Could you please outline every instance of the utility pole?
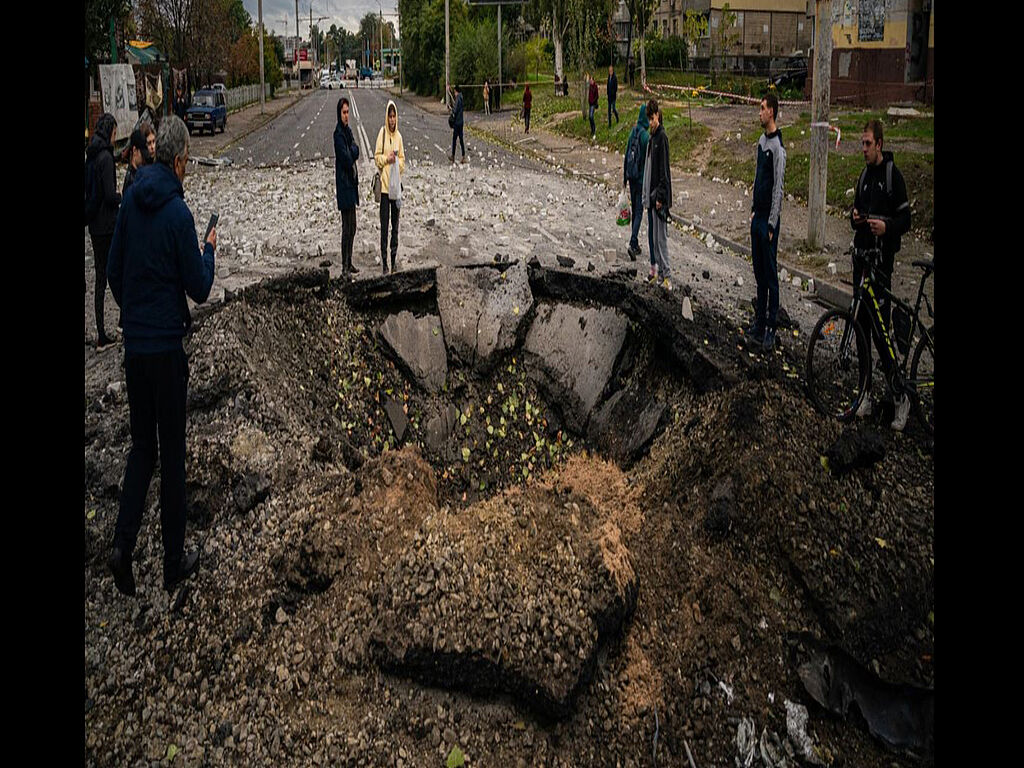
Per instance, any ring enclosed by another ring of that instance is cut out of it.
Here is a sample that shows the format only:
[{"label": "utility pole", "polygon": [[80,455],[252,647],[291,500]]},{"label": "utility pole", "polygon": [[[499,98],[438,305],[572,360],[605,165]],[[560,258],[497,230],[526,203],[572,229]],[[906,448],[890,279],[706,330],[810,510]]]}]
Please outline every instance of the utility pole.
[{"label": "utility pole", "polygon": [[265,84],[264,61],[264,34],[262,10],[262,0],[258,0],[259,32],[259,52],[260,74],[260,108],[261,114],[264,114],[265,104]]},{"label": "utility pole", "polygon": [[445,89],[444,98],[446,105],[448,102],[448,98],[450,86],[449,43],[449,0],[445,0]]},{"label": "utility pole", "polygon": [[832,0],[815,0],[815,43],[812,90],[811,146],[809,180],[809,212],[807,242],[811,249],[818,250],[824,245],[825,230],[828,150],[828,134],[832,41]]},{"label": "utility pole", "polygon": [[502,74],[501,60],[502,36],[502,6],[499,1],[497,14],[498,26],[498,72],[497,93],[496,106],[500,112],[501,107],[501,96]]}]

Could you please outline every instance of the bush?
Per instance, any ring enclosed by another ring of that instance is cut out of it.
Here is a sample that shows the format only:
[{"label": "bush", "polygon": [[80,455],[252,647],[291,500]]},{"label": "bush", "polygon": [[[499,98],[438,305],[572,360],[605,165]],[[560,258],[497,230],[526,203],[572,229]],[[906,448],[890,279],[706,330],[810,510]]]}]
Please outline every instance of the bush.
[{"label": "bush", "polygon": [[522,81],[534,76],[539,72],[546,74],[553,71],[553,46],[550,41],[539,37],[535,37],[514,46],[508,58],[508,64],[504,67],[507,75],[515,77],[517,81]]},{"label": "bush", "polygon": [[682,37],[674,35],[664,38],[658,37],[648,38],[646,42],[646,62],[648,67],[685,68],[687,61],[686,41]]},{"label": "bush", "polygon": [[[485,19],[477,22],[468,21],[458,27],[451,42],[450,60],[452,83],[464,86],[475,85],[482,85],[485,79],[493,83],[498,83],[497,29],[496,20]],[[463,87],[464,104],[466,109],[481,109],[483,104],[481,87]]]}]

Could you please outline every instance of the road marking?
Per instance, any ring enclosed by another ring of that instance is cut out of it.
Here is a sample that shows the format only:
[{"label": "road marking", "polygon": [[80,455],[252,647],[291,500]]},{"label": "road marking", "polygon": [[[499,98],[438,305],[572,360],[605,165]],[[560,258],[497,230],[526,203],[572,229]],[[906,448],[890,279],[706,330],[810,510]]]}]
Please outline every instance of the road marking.
[{"label": "road marking", "polygon": [[357,140],[361,139],[363,145],[361,153],[368,169],[372,164],[369,153],[370,143],[361,121],[358,108],[355,101],[354,95],[350,91],[348,92],[351,109],[356,118],[356,132]]},{"label": "road marking", "polygon": [[441,147],[438,144],[434,143],[434,146],[443,154],[447,156],[448,153]]},{"label": "road marking", "polygon": [[299,142],[297,142],[293,145],[293,149],[294,149],[298,148],[299,144]]}]

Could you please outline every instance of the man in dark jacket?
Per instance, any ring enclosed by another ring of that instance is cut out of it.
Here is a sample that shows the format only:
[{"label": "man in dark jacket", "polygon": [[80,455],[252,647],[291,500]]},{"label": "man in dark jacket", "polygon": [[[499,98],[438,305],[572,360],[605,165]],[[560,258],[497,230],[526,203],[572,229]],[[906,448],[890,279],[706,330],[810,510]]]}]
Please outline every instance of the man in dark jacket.
[{"label": "man in dark jacket", "polygon": [[[624,156],[623,176],[624,186],[628,184],[631,204],[631,236],[627,253],[632,261],[643,251],[639,248],[638,237],[643,215],[643,191],[644,173],[649,137],[649,123],[646,112],[646,105],[641,105],[636,125],[632,128],[626,144]],[[630,148],[634,143],[634,137],[637,143],[638,155],[636,160],[639,173],[630,177]],[[653,249],[649,247],[652,271],[654,267]],[[650,227],[648,240],[650,244]]]},{"label": "man in dark jacket", "polygon": [[612,123],[612,114],[614,113],[616,123],[619,123],[619,117],[615,106],[616,102],[618,84],[616,76],[614,72],[614,68],[611,64],[609,67],[609,75],[607,83],[608,111],[608,126],[611,127]]},{"label": "man in dark jacket", "polygon": [[95,281],[94,286],[94,305],[97,334],[96,349],[101,352],[115,342],[104,331],[104,301],[107,283],[107,260],[122,194],[116,191],[116,182],[113,143],[116,138],[116,121],[112,114],[104,113],[99,119],[87,149],[86,175],[91,203],[86,206],[94,211],[91,220],[87,222],[94,253]]},{"label": "man in dark jacket", "polygon": [[452,148],[450,158],[450,162],[455,163],[455,156],[456,140],[458,140],[462,154],[462,162],[465,163],[465,151],[463,131],[464,127],[464,102],[459,85],[455,85],[454,91],[455,95],[455,101],[453,109],[453,114],[454,120],[453,127]]},{"label": "man in dark jacket", "polygon": [[588,74],[589,89],[588,93],[589,113],[589,121],[592,133],[592,141],[596,140],[596,128],[594,120],[594,115],[598,105],[598,88],[595,79]]},{"label": "man in dark jacket", "polygon": [[[873,271],[875,284],[890,288],[895,253],[901,248],[901,236],[910,229],[911,213],[904,178],[895,166],[892,152],[883,151],[883,128],[880,121],[873,119],[866,123],[862,137],[862,149],[866,164],[858,181],[850,220],[855,232],[854,249],[880,248],[882,258]],[[864,301],[859,308],[858,321],[873,337],[883,370],[888,376],[892,362],[883,342],[871,332],[868,302]],[[911,405],[905,394],[895,405],[895,417],[891,427],[897,430],[903,430]],[[855,253],[853,264],[853,277],[855,286],[859,283],[866,265]],[[880,298],[879,303],[883,319],[887,326],[890,321],[890,301]],[[866,396],[857,412],[858,416],[869,416],[872,410],[871,398]]]},{"label": "man in dark jacket", "polygon": [[350,105],[346,96],[339,99],[337,108],[338,120],[333,136],[336,162],[336,193],[338,210],[342,213],[342,241],[343,277],[348,278],[359,271],[352,265],[352,253],[356,224],[356,208],[358,204],[358,178],[357,163],[359,155],[359,148],[349,125]]},{"label": "man in dark jacket", "polygon": [[124,365],[130,414],[132,446],[128,457],[112,549],[108,564],[119,592],[135,595],[132,555],[141,523],[146,495],[159,451],[161,471],[160,492],[161,528],[164,552],[163,584],[169,592],[198,568],[199,550],[184,554],[185,514],[185,429],[188,362],[181,342],[192,323],[185,295],[202,304],[208,297],[213,283],[216,230],[211,230],[201,252],[198,247],[194,219],[183,199],[182,185],[188,161],[188,130],[177,116],[166,116],[157,133],[157,163],[141,167],[121,209],[111,245],[108,272],[113,296],[122,308],[125,352]]},{"label": "man in dark jacket", "polygon": [[759,116],[764,132],[759,138],[756,151],[756,167],[752,201],[751,226],[751,251],[756,287],[755,321],[747,329],[752,342],[760,345],[767,351],[774,349],[779,300],[777,258],[786,156],[782,141],[781,131],[777,128],[778,98],[770,92],[760,103]]},{"label": "man in dark jacket", "polygon": [[669,143],[661,118],[659,105],[655,99],[651,99],[647,106],[647,115],[650,125],[650,137],[645,165],[643,185],[643,195],[644,205],[648,210],[648,223],[651,241],[652,261],[651,281],[656,280],[655,266],[660,272],[661,284],[667,290],[672,290],[670,279],[671,274],[667,250],[667,223],[672,202],[672,188],[669,158]]},{"label": "man in dark jacket", "polygon": [[[133,182],[139,168],[154,161],[153,152],[155,152],[155,132],[149,122],[143,122],[140,126],[132,131],[129,146],[128,166],[123,183],[121,194],[123,199]],[[148,146],[152,138],[152,147]]]}]

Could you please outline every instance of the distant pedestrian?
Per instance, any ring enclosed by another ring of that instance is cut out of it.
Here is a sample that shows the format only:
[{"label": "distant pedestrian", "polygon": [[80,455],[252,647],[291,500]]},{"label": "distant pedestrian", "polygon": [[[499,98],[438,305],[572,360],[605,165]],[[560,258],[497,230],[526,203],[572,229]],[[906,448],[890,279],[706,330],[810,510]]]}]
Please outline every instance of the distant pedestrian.
[{"label": "distant pedestrian", "polygon": [[650,278],[652,282],[657,279],[655,268],[659,271],[663,287],[672,291],[667,246],[667,225],[672,199],[672,189],[669,159],[669,142],[662,122],[659,104],[654,98],[647,103],[647,116],[650,123],[650,136],[643,180],[643,204],[648,210],[648,223],[650,234],[653,263]]},{"label": "distant pedestrian", "polygon": [[485,79],[485,82],[483,86],[483,95],[484,109],[485,115],[490,115],[490,90],[489,81]]},{"label": "distant pedestrian", "polygon": [[178,117],[184,121],[189,105],[189,101],[185,92],[181,87],[177,88],[173,105],[173,111]]},{"label": "distant pedestrian", "polygon": [[464,127],[464,102],[462,93],[459,85],[455,85],[454,91],[455,95],[455,101],[452,114],[453,119],[452,126],[453,130],[452,143],[452,147],[450,157],[450,162],[455,163],[455,154],[456,142],[458,139],[462,154],[462,162],[465,163],[465,151],[463,131]]},{"label": "distant pedestrian", "polygon": [[[391,229],[390,249],[391,271],[395,273],[398,245],[399,207],[398,199],[401,193],[400,178],[405,169],[405,156],[403,140],[398,128],[397,105],[389,99],[386,111],[386,123],[379,131],[375,145],[375,164],[380,173],[381,187],[380,210],[381,242],[381,258],[383,275],[388,273],[387,255],[389,220]],[[392,173],[397,164],[398,174]],[[392,184],[392,176],[397,184]]]},{"label": "distant pedestrian", "polygon": [[[631,129],[626,146],[623,169],[623,184],[629,186],[631,207],[631,234],[628,251],[631,260],[635,261],[642,252],[638,243],[638,236],[643,216],[643,205],[644,171],[649,139],[649,123],[646,112],[646,105],[641,105],[636,125]],[[653,270],[653,248],[649,248]]]},{"label": "distant pedestrian", "polygon": [[149,485],[158,456],[160,465],[160,514],[163,549],[163,587],[170,592],[198,569],[199,551],[184,552],[186,515],[185,482],[187,384],[189,376],[188,361],[181,342],[192,324],[185,296],[200,304],[208,299],[214,278],[217,231],[212,228],[200,252],[193,215],[184,201],[182,184],[188,163],[188,132],[184,123],[174,115],[164,118],[158,130],[156,146],[157,163],[141,167],[119,213],[110,249],[109,274],[111,290],[124,315],[124,364],[132,444],[125,471],[111,554],[107,560],[118,590],[129,596],[136,594],[131,558],[141,524]]},{"label": "distant pedestrian", "polygon": [[611,129],[612,121],[612,116],[614,112],[616,125],[619,121],[619,117],[616,108],[616,101],[618,86],[617,79],[614,72],[614,68],[611,64],[609,67],[609,75],[607,83],[608,111],[608,125]]},{"label": "distant pedestrian", "polygon": [[777,258],[786,156],[780,131],[777,127],[778,100],[774,93],[769,93],[760,101],[759,118],[764,131],[757,143],[755,177],[752,196],[751,231],[751,256],[756,285],[755,315],[753,323],[748,329],[751,340],[762,345],[764,350],[774,349],[779,301]]},{"label": "distant pedestrian", "polygon": [[100,116],[86,152],[86,218],[94,253],[94,306],[97,335],[96,350],[103,351],[116,342],[105,334],[104,320],[104,301],[107,285],[107,261],[122,195],[116,190],[116,181],[113,145],[116,139],[116,120],[109,112]]},{"label": "distant pedestrian", "polygon": [[588,95],[589,109],[589,119],[592,135],[592,142],[596,140],[596,128],[594,119],[594,115],[598,105],[598,87],[595,79],[588,74],[587,78],[589,82],[589,91]]},{"label": "distant pedestrian", "polygon": [[532,95],[529,83],[526,83],[523,99],[523,112],[525,127],[525,133],[529,134],[531,107],[532,109]]},{"label": "distant pedestrian", "polygon": [[133,130],[130,138],[129,149],[128,168],[125,175],[121,194],[123,199],[132,183],[139,168],[153,162],[155,149],[155,132],[150,124],[144,121],[140,125],[140,127]]},{"label": "distant pedestrian", "polygon": [[628,65],[628,79],[630,87],[633,87],[635,84],[635,64],[634,60],[630,57]]},{"label": "distant pedestrian", "polygon": [[348,98],[342,96],[337,103],[337,121],[333,136],[336,164],[336,196],[338,209],[342,216],[342,274],[345,279],[358,272],[352,262],[353,245],[356,226],[356,208],[358,204],[358,168],[359,148],[349,124],[350,112],[350,104]]}]

